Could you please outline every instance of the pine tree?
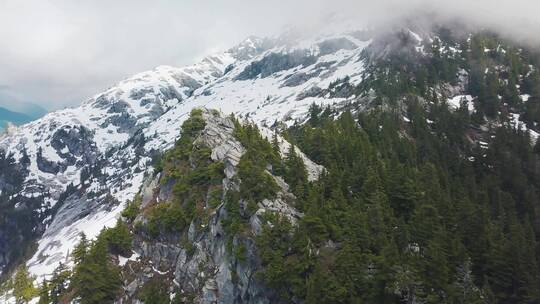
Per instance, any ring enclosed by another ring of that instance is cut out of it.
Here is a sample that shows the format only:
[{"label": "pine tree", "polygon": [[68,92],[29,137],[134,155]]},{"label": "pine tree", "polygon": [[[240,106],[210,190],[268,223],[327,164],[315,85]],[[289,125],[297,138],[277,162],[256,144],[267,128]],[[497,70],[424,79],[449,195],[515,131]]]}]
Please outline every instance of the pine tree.
[{"label": "pine tree", "polygon": [[[88,249],[81,260],[75,265],[71,286],[75,295],[81,298],[81,304],[113,303],[116,297],[121,284],[120,273],[118,266],[112,264],[109,260],[108,244],[103,232],[88,248]],[[81,250],[80,252],[86,252]]]},{"label": "pine tree", "polygon": [[291,188],[292,192],[297,196],[304,197],[305,193],[305,187],[308,180],[308,174],[303,161],[301,157],[297,153],[295,147],[291,145],[288,153],[285,159],[285,166],[286,170],[285,175],[285,180]]},{"label": "pine tree", "polygon": [[75,264],[79,264],[85,259],[88,252],[89,243],[84,233],[80,233],[80,238],[79,242],[74,248],[72,254]]},{"label": "pine tree", "polygon": [[458,303],[465,304],[465,303],[478,304],[484,303],[480,290],[475,284],[473,275],[471,267],[471,260],[467,260],[458,267],[457,272],[457,279],[455,283],[456,287],[456,293],[455,297]]},{"label": "pine tree", "polygon": [[39,300],[38,304],[43,304],[58,303],[51,300],[48,282],[45,280],[44,279],[39,289]]},{"label": "pine tree", "polygon": [[103,232],[104,236],[107,240],[111,253],[116,254],[127,256],[131,255],[131,246],[132,240],[130,231],[128,225],[120,219],[118,219],[116,226],[112,228],[107,229]]},{"label": "pine tree", "polygon": [[139,297],[145,304],[169,304],[170,302],[168,291],[165,284],[161,284],[160,280],[153,279],[146,283],[142,288],[140,292]]},{"label": "pine tree", "polygon": [[388,198],[385,192],[378,174],[374,169],[370,168],[367,175],[366,180],[362,188],[362,191],[365,197],[366,212],[368,223],[367,225],[369,234],[371,235],[370,240],[372,244],[372,250],[375,252],[380,252],[383,248],[387,247],[390,241],[391,235],[390,230],[394,223],[394,218],[388,202]]},{"label": "pine tree", "polygon": [[23,264],[18,268],[13,281],[13,294],[18,304],[19,303],[27,303],[31,300],[38,295],[38,290],[34,286],[34,278],[30,274],[26,265],[27,264]]},{"label": "pine tree", "polygon": [[68,267],[64,263],[60,263],[54,271],[50,280],[48,284],[48,288],[50,292],[50,298],[53,303],[58,303],[66,290],[67,290],[68,286],[69,279],[71,278],[71,272]]},{"label": "pine tree", "polygon": [[497,113],[500,107],[500,102],[498,93],[500,84],[499,85],[499,80],[495,72],[489,72],[486,77],[486,97],[480,102],[483,102],[483,107],[487,116],[491,118],[496,118],[498,114]]},{"label": "pine tree", "polygon": [[278,176],[282,176],[285,174],[285,170],[282,162],[281,155],[281,151],[280,144],[277,132],[275,132],[272,137],[272,143],[271,141],[272,149],[272,163],[271,161],[273,175],[274,174]]}]

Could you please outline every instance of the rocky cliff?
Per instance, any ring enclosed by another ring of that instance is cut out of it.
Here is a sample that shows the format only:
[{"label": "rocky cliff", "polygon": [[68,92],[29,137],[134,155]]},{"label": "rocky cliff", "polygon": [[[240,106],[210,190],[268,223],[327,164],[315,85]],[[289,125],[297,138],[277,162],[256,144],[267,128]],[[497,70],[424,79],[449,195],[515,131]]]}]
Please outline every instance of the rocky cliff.
[{"label": "rocky cliff", "polygon": [[[264,286],[258,278],[257,273],[261,267],[255,243],[255,239],[266,222],[265,216],[271,214],[286,217],[294,224],[303,215],[295,209],[295,197],[289,190],[289,186],[268,167],[264,174],[269,176],[277,186],[276,196],[258,201],[252,207],[245,197],[233,195],[240,192],[243,181],[239,177],[239,163],[247,150],[235,135],[235,125],[232,119],[223,117],[216,111],[204,110],[201,114],[205,123],[204,129],[194,134],[190,157],[186,161],[190,168],[182,174],[190,175],[202,168],[197,159],[197,151],[207,150],[209,157],[207,167],[222,163],[218,170],[221,178],[214,182],[207,181],[208,185],[194,187],[190,191],[202,191],[201,196],[202,201],[197,202],[197,213],[182,228],[173,232],[161,230],[156,233],[147,229],[154,215],[152,211],[179,199],[178,188],[178,180],[184,177],[171,178],[171,173],[165,170],[148,179],[145,183],[139,196],[140,204],[140,212],[133,221],[132,227],[135,232],[133,254],[129,259],[121,257],[126,289],[124,300],[135,300],[148,283],[156,280],[167,286],[169,294],[181,293],[184,300],[193,303],[276,303],[277,299],[271,290]],[[304,157],[304,161],[313,179],[322,172],[322,168]],[[231,220],[238,215],[245,224],[240,232],[234,233],[231,229]],[[292,146],[280,138],[280,151],[284,156]],[[183,201],[184,207],[189,209],[188,202]],[[234,210],[231,206],[237,206],[239,210]]]}]

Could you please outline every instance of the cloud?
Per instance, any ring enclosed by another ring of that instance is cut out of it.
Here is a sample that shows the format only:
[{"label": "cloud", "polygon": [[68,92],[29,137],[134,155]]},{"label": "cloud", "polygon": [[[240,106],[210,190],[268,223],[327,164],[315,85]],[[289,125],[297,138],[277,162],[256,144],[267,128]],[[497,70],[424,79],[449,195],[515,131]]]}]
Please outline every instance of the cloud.
[{"label": "cloud", "polygon": [[9,87],[9,94],[13,99],[41,104],[51,109],[76,104],[120,80],[133,74],[162,64],[179,66],[192,63],[210,53],[228,48],[249,35],[265,36],[279,34],[287,24],[311,31],[328,27],[331,23],[346,20],[363,25],[368,23],[388,24],[407,16],[431,12],[441,19],[460,19],[467,23],[496,29],[511,37],[540,45],[537,35],[540,30],[538,15],[540,2],[529,0],[513,1],[489,0],[430,0],[355,0],[303,0],[281,1],[245,0],[189,0],[175,1],[161,0],[151,1],[135,0],[95,1],[49,0],[2,0],[0,7],[0,82]]}]

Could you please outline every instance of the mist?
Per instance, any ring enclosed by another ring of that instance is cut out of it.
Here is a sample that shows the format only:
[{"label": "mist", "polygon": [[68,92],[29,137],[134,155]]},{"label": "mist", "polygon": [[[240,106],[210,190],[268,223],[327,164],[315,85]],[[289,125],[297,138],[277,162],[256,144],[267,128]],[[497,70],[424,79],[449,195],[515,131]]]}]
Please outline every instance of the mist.
[{"label": "mist", "polygon": [[480,0],[471,1],[459,0],[450,1],[434,0],[383,0],[373,1],[333,0],[300,0],[284,2],[249,0],[212,1],[208,0],[160,1],[127,0],[107,1],[32,0],[26,1],[5,0],[0,3],[0,100],[4,103],[31,102],[52,110],[75,105],[130,75],[162,65],[182,66],[193,63],[211,53],[226,49],[250,35],[274,36],[291,27],[310,33],[333,27],[387,26],[420,16],[430,16],[430,22],[453,22],[462,23],[474,28],[487,28],[534,47],[540,47],[540,2],[529,0],[514,1]]}]

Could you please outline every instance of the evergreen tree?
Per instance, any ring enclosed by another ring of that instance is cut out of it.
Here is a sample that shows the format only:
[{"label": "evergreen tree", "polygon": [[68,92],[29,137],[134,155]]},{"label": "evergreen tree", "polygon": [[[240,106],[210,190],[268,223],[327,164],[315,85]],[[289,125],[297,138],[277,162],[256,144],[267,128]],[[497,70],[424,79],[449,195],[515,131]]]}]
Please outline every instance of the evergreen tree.
[{"label": "evergreen tree", "polygon": [[71,272],[68,267],[64,263],[60,263],[54,271],[50,280],[48,283],[48,287],[50,295],[51,303],[60,303],[60,300],[64,294],[67,290],[69,281],[71,277]]},{"label": "evergreen tree", "polygon": [[103,234],[101,234],[89,247],[81,261],[75,265],[71,286],[76,296],[80,297],[82,304],[114,303],[121,283],[119,269],[109,261],[108,244]]},{"label": "evergreen tree", "polygon": [[79,264],[85,259],[88,252],[89,243],[85,234],[84,233],[80,233],[79,238],[79,242],[74,248],[72,254],[75,264]]},{"label": "evergreen tree", "polygon": [[285,175],[285,180],[291,188],[292,192],[296,195],[302,197],[305,195],[305,188],[308,181],[308,174],[304,162],[300,156],[298,155],[294,146],[291,146],[287,155],[285,159],[285,166],[286,170]]},{"label": "evergreen tree", "polygon": [[15,276],[13,280],[13,294],[15,298],[17,303],[27,303],[31,300],[38,295],[38,291],[34,285],[34,278],[30,274],[26,265],[22,264],[17,270]]},{"label": "evergreen tree", "polygon": [[131,255],[131,246],[132,240],[130,231],[128,226],[126,223],[119,219],[115,227],[106,229],[103,233],[106,239],[111,253],[116,254],[127,256]]},{"label": "evergreen tree", "polygon": [[156,279],[152,279],[143,286],[139,294],[139,298],[146,304],[169,304],[170,301],[166,286]]},{"label": "evergreen tree", "polygon": [[53,302],[50,296],[49,286],[46,280],[43,280],[43,281],[39,289],[39,300],[38,304],[45,304],[56,303],[58,302]]}]

